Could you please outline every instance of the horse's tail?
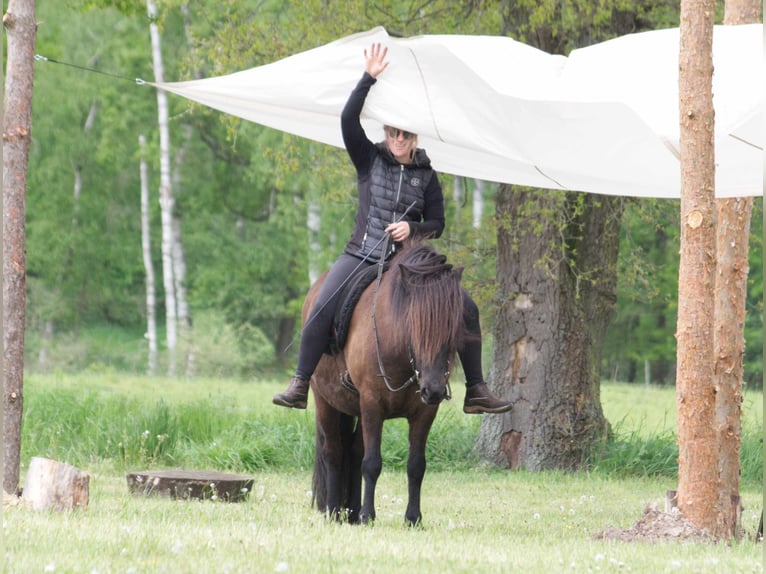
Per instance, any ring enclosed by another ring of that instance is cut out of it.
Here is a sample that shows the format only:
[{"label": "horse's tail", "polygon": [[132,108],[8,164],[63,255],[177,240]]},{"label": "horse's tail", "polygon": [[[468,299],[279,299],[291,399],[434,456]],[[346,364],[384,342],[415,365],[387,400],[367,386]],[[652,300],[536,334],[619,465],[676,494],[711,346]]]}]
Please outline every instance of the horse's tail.
[{"label": "horse's tail", "polygon": [[328,512],[332,511],[348,513],[347,519],[351,522],[357,522],[360,503],[353,494],[361,489],[361,484],[354,484],[361,481],[361,457],[359,451],[355,446],[361,437],[361,430],[357,425],[357,418],[341,413],[340,419],[341,449],[340,496],[340,509],[328,509],[328,500],[327,467],[329,463],[324,454],[323,442],[324,436],[320,428],[317,428],[315,454],[312,482],[312,504],[321,512]]}]

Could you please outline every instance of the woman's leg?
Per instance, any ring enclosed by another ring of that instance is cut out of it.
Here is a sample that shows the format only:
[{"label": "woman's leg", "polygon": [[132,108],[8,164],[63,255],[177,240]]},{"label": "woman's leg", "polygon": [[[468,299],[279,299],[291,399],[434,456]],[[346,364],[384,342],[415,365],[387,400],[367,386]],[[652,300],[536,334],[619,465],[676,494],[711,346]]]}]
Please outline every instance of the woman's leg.
[{"label": "woman's leg", "polygon": [[512,408],[510,401],[505,401],[494,396],[484,381],[482,367],[482,338],[478,306],[464,289],[463,291],[464,307],[464,321],[466,336],[463,348],[458,352],[466,379],[466,393],[463,411],[468,414],[499,413],[506,412]]},{"label": "woman's leg", "polygon": [[352,256],[344,253],[335,262],[328,273],[318,295],[311,312],[303,328],[298,355],[298,364],[287,390],[274,396],[272,401],[277,405],[295,408],[306,408],[310,378],[328,345],[334,314],[345,283],[354,271],[370,264]]}]

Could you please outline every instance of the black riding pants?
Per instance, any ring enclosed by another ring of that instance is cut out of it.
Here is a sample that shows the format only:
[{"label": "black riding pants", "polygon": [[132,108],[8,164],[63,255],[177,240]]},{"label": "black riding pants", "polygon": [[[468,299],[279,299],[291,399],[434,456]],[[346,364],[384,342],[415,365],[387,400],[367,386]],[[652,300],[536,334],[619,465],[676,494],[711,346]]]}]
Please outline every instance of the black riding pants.
[{"label": "black riding pants", "polygon": [[[306,379],[310,378],[328,345],[334,315],[343,288],[343,284],[356,269],[376,264],[375,262],[365,261],[344,252],[331,267],[318,295],[302,333],[298,357],[298,364],[295,374]],[[481,331],[478,307],[468,293],[463,289],[466,340],[459,354],[466,380],[466,385],[471,386],[483,381],[482,364],[482,348]]]}]

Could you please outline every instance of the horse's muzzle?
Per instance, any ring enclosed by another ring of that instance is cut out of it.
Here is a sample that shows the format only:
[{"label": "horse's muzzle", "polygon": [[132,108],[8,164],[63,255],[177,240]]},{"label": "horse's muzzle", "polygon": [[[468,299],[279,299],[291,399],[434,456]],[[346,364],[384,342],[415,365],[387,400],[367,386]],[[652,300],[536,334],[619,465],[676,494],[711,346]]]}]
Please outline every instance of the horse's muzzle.
[{"label": "horse's muzzle", "polygon": [[447,395],[446,388],[435,389],[423,388],[420,391],[420,397],[423,403],[430,405],[438,405],[445,399]]}]

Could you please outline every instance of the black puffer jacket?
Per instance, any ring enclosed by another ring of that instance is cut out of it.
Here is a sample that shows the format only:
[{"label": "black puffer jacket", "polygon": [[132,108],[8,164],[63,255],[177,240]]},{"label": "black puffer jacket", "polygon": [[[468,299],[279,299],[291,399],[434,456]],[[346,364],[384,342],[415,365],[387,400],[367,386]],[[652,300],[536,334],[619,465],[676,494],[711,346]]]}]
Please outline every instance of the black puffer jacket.
[{"label": "black puffer jacket", "polygon": [[[445,223],[443,194],[436,172],[432,169],[430,160],[423,149],[417,149],[412,162],[408,164],[400,164],[392,155],[384,143],[373,144],[367,137],[359,119],[369,89],[377,80],[365,73],[350,96],[342,113],[341,124],[345,146],[357,171],[359,200],[354,229],[345,249],[346,253],[375,260],[380,257],[385,228],[388,224],[402,219],[409,222],[412,237],[440,237]],[[385,255],[390,257],[394,245]]]}]

